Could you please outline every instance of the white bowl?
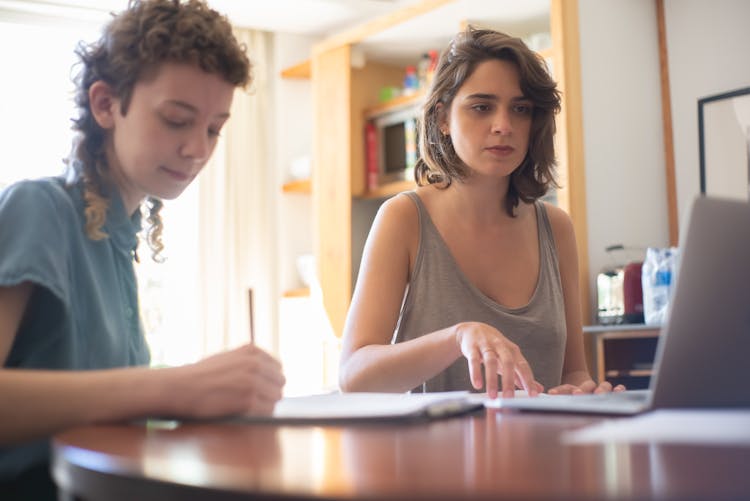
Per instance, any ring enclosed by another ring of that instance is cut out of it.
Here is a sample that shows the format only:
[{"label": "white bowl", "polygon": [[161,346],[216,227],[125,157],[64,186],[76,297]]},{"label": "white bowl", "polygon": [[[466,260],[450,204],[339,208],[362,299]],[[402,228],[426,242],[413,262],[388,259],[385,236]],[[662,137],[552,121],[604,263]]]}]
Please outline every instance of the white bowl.
[{"label": "white bowl", "polygon": [[297,257],[297,262],[296,260],[298,275],[305,286],[310,287],[315,280],[316,271],[315,268],[315,259],[313,254],[304,254]]},{"label": "white bowl", "polygon": [[291,164],[289,171],[290,178],[294,180],[305,179],[310,178],[311,174],[311,161],[309,156],[302,156],[294,159]]}]

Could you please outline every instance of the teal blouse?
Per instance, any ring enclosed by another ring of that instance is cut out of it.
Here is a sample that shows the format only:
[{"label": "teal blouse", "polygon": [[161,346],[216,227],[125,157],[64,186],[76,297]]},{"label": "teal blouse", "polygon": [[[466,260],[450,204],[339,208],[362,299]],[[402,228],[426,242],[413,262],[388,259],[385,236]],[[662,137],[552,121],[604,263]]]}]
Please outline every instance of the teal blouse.
[{"label": "teal blouse", "polygon": [[[61,177],[18,182],[0,193],[0,286],[12,286],[27,281],[36,285],[12,346],[4,364],[6,368],[76,370],[99,369],[149,364],[150,357],[140,320],[133,260],[140,223],[140,211],[129,217],[119,196],[112,196],[103,230],[109,237],[96,242],[86,236],[82,183],[67,185]],[[8,479],[25,469],[48,460],[49,443],[45,440],[19,447],[0,448],[0,479]]]}]

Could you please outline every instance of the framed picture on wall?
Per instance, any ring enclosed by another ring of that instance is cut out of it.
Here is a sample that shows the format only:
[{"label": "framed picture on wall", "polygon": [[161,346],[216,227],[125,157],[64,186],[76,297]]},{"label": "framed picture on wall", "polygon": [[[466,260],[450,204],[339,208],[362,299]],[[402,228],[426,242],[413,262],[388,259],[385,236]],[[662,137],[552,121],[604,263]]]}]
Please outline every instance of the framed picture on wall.
[{"label": "framed picture on wall", "polygon": [[746,200],[750,199],[750,87],[698,99],[699,156],[700,160],[700,186],[702,194],[735,198]]}]

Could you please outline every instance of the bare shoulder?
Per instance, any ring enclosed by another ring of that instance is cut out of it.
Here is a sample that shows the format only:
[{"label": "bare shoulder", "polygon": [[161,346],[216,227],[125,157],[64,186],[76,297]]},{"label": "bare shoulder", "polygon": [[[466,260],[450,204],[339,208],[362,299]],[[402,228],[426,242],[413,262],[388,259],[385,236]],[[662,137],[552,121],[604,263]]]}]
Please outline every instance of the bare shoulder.
[{"label": "bare shoulder", "polygon": [[410,192],[403,192],[387,199],[381,206],[381,211],[386,211],[390,214],[394,214],[407,217],[410,215],[416,217],[416,206],[415,201],[413,201],[407,193],[412,193]]},{"label": "bare shoulder", "polygon": [[571,218],[565,211],[558,207],[545,202],[544,204],[552,231],[558,256],[562,265],[569,262],[577,262],[578,256],[577,246],[574,227]]},{"label": "bare shoulder", "polygon": [[418,231],[419,225],[419,221],[416,203],[405,194],[401,193],[390,198],[383,202],[378,211],[375,223],[379,228],[386,229],[390,232],[403,235],[413,235]]},{"label": "bare shoulder", "polygon": [[556,239],[565,238],[574,238],[574,229],[572,221],[569,215],[563,210],[561,208],[546,202],[543,202],[552,230]]}]

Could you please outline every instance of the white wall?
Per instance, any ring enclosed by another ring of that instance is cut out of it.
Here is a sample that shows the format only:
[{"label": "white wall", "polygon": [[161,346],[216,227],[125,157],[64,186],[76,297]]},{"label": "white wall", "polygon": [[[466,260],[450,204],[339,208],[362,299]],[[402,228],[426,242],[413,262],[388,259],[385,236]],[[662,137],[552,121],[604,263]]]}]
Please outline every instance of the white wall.
[{"label": "white wall", "polygon": [[[590,294],[592,316],[596,315],[596,275],[601,268],[620,260],[642,259],[643,251],[608,254],[604,250],[608,245],[621,243],[630,247],[668,246],[668,223],[666,197],[656,10],[654,0],[579,0],[580,48],[581,58],[584,142],[588,229],[589,281]],[[593,323],[593,319],[584,319],[584,324]]]},{"label": "white wall", "polygon": [[311,196],[303,194],[283,194],[281,188],[284,183],[291,180],[290,169],[294,160],[306,156],[311,157],[313,136],[312,123],[312,103],[311,84],[309,79],[285,79],[280,76],[282,69],[289,67],[309,58],[312,45],[317,39],[306,36],[277,33],[274,36],[274,88],[276,92],[274,98],[274,109],[276,114],[275,147],[276,165],[272,166],[276,174],[278,208],[277,239],[280,268],[279,273],[279,287],[282,291],[303,286],[296,269],[296,259],[299,255],[312,253],[312,211]]},{"label": "white wall", "polygon": [[[668,221],[666,201],[656,9],[654,0],[579,0],[581,59],[588,223],[591,312],[596,312],[595,277],[598,270],[612,262],[603,249],[613,243],[644,247],[668,245]],[[697,120],[697,100],[702,97],[750,86],[750,3],[746,0],[665,0],[665,6],[679,227],[682,235],[692,200],[700,192]],[[636,252],[627,258],[639,258]]]},{"label": "white wall", "polygon": [[[313,137],[312,90],[310,79],[284,79],[279,76],[281,71],[310,57],[312,45],[319,39],[313,37],[279,33],[274,34],[274,70],[275,146],[276,164],[270,167],[275,170],[278,213],[276,229],[279,268],[278,272],[279,290],[287,290],[304,286],[297,270],[296,262],[299,255],[313,253],[313,219],[311,194],[282,193],[281,185],[291,180],[290,169],[295,159],[312,155]],[[283,366],[287,381],[283,395],[290,396],[320,393],[334,390],[337,386],[340,342],[334,335],[326,316],[319,287],[312,286],[310,297],[279,298],[278,354]]]},{"label": "white wall", "polygon": [[675,162],[679,223],[682,235],[692,199],[700,193],[699,180],[699,168],[697,102],[700,98],[750,86],[750,3],[746,0],[665,0],[665,5],[675,157]]}]

